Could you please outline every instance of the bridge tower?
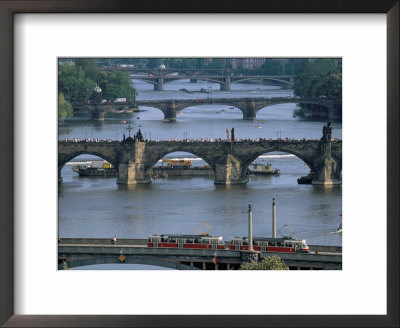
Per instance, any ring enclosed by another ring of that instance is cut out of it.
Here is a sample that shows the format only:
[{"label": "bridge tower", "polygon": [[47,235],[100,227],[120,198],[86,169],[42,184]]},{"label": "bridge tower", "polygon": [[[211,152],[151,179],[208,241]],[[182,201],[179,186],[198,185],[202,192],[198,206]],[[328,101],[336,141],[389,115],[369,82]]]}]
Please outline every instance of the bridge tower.
[{"label": "bridge tower", "polygon": [[328,124],[323,126],[323,135],[320,141],[320,156],[314,160],[313,170],[313,174],[312,185],[330,185],[341,184],[340,174],[341,174],[340,169],[341,165],[332,157],[332,144],[331,140],[332,136],[332,128],[329,121]]},{"label": "bridge tower", "polygon": [[136,184],[151,183],[150,170],[145,170],[145,151],[146,143],[140,141],[135,135],[135,138],[128,137],[123,144],[123,149],[120,150],[117,155],[119,163],[118,166],[118,176],[117,183],[120,184],[132,185]]}]

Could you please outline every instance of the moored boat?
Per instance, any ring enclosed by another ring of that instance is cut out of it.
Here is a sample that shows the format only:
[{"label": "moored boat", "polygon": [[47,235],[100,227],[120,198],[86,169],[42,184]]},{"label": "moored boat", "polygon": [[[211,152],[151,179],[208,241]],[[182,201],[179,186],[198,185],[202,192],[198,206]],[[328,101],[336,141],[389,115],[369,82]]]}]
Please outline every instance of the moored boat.
[{"label": "moored boat", "polygon": [[261,164],[255,163],[249,165],[248,172],[249,175],[280,175],[280,170],[278,169],[273,170],[272,165],[271,163],[265,164]]},{"label": "moored boat", "polygon": [[297,179],[298,184],[311,184],[312,182],[312,180],[313,174],[311,170],[309,174],[305,176],[301,176],[301,177]]},{"label": "moored boat", "polygon": [[76,165],[72,167],[72,170],[77,173],[81,176],[118,176],[118,170],[115,168],[109,163],[105,161],[93,161],[88,165]]}]

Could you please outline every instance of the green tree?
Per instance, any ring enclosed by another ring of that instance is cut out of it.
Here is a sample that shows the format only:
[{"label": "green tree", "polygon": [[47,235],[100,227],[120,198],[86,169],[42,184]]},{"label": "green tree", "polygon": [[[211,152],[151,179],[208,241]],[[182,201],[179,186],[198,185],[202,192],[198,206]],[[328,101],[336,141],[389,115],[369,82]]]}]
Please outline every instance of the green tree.
[{"label": "green tree", "polygon": [[103,93],[103,98],[109,100],[113,101],[118,98],[125,98],[129,101],[134,101],[136,96],[136,91],[132,84],[132,82],[127,72],[117,71],[110,72],[99,72],[97,79],[98,83]]},{"label": "green tree", "polygon": [[59,93],[63,93],[66,100],[72,103],[80,103],[89,100],[97,83],[98,83],[103,91],[103,98],[109,100],[114,100],[117,98],[127,98],[128,101],[135,101],[136,91],[127,72],[117,71],[113,71],[107,72],[99,70],[94,59],[78,58],[74,62],[70,61],[59,61],[58,78],[58,87]]},{"label": "green tree", "polygon": [[93,81],[95,81],[97,74],[99,70],[96,65],[96,61],[95,59],[85,58],[79,58],[75,59],[75,65],[77,68],[81,67],[85,74],[85,77],[92,80]]},{"label": "green tree", "polygon": [[60,93],[58,96],[58,119],[61,123],[62,122],[64,121],[66,117],[71,117],[73,114],[73,110],[71,105],[65,98],[63,93]]},{"label": "green tree", "polygon": [[341,69],[336,65],[337,59],[329,58],[321,58],[323,59],[303,60],[296,65],[296,74],[295,95],[303,97],[316,97],[323,96],[339,98],[341,99],[342,95],[342,76]]},{"label": "green tree", "polygon": [[239,269],[240,270],[289,270],[288,266],[286,266],[282,259],[276,255],[273,256],[264,258],[262,261],[258,262],[252,262],[242,263]]},{"label": "green tree", "polygon": [[80,66],[78,67],[73,64],[67,63],[65,64],[60,64],[58,72],[58,89],[59,93],[63,93],[67,101],[72,102],[82,102],[88,100],[96,84],[93,80],[87,77],[84,69]]},{"label": "green tree", "polygon": [[270,75],[281,75],[283,70],[282,68],[282,64],[279,61],[270,59],[266,59],[266,60],[262,66],[260,68],[260,72],[261,74]]}]

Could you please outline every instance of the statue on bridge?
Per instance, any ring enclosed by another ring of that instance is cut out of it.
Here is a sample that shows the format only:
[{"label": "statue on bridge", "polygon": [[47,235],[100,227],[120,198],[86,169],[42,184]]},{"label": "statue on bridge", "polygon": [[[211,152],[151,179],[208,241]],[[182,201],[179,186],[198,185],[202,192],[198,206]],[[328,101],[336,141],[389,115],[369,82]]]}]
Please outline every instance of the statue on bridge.
[{"label": "statue on bridge", "polygon": [[331,140],[332,136],[332,131],[331,122],[328,122],[326,126],[325,124],[323,127],[323,135],[321,139],[323,141],[327,142]]},{"label": "statue on bridge", "polygon": [[140,127],[137,133],[134,137],[134,141],[144,142],[142,141],[144,141],[143,136],[141,132]]},{"label": "statue on bridge", "polygon": [[227,137],[227,141],[230,141],[230,131],[227,127],[226,131]]}]

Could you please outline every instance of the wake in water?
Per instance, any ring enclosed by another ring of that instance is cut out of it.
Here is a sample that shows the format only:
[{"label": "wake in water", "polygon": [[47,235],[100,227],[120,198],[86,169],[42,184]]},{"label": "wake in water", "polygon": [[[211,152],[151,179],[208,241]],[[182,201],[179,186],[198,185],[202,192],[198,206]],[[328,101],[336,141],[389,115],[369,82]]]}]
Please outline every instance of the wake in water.
[{"label": "wake in water", "polygon": [[339,225],[336,231],[330,232],[328,233],[331,234],[342,233],[342,220],[339,224]]}]

